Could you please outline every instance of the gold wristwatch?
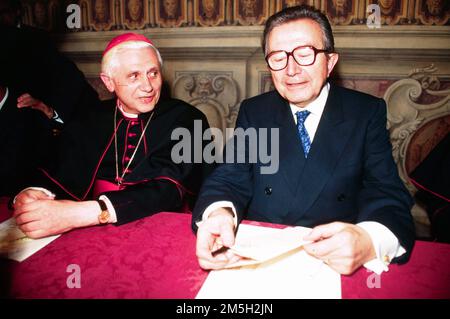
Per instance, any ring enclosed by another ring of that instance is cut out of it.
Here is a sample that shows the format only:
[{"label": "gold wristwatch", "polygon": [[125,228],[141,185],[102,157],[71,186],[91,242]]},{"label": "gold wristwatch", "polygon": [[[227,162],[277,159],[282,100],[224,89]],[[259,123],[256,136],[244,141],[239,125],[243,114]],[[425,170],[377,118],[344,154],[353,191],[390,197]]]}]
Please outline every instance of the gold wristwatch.
[{"label": "gold wristwatch", "polygon": [[110,214],[107,207],[106,203],[103,200],[99,199],[96,201],[98,202],[101,209],[101,213],[98,216],[98,220],[100,224],[104,224],[108,223],[110,218]]}]

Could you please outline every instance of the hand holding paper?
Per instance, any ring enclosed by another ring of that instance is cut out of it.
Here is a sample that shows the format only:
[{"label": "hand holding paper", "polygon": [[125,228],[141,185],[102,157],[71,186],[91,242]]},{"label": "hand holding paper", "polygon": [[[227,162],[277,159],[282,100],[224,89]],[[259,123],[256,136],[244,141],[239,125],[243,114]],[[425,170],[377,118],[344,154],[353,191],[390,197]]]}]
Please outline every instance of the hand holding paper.
[{"label": "hand holding paper", "polygon": [[281,255],[296,248],[308,243],[302,240],[309,233],[310,229],[301,227],[289,228],[282,230],[268,231],[269,235],[253,236],[248,236],[246,232],[238,232],[235,244],[234,229],[234,221],[230,212],[224,209],[219,209],[210,214],[208,218],[200,224],[197,234],[197,244],[196,251],[200,266],[204,269],[213,269],[232,268],[247,265],[257,264]]},{"label": "hand holding paper", "polygon": [[204,269],[219,269],[223,268],[227,265],[237,262],[240,258],[235,255],[232,251],[226,248],[233,246],[234,242],[234,223],[233,216],[225,209],[221,208],[210,214],[209,218],[201,223],[198,228],[197,237],[196,252],[200,266]]},{"label": "hand holding paper", "polygon": [[281,230],[277,229],[272,233],[269,228],[267,233],[256,235],[246,232],[238,232],[235,244],[230,249],[235,255],[245,258],[237,262],[224,267],[226,268],[232,268],[247,265],[252,265],[262,263],[284,254],[311,242],[302,240],[310,232],[310,228],[298,227],[289,227]]},{"label": "hand holding paper", "polygon": [[239,228],[235,243],[229,251],[247,256],[253,259],[245,259],[228,266],[224,269],[211,271],[199,292],[196,298],[220,299],[233,298],[250,298],[254,299],[263,298],[341,298],[340,275],[321,261],[307,254],[302,248],[305,243],[301,238],[306,234],[311,233],[309,228],[298,227],[281,229],[262,227],[242,224]]}]

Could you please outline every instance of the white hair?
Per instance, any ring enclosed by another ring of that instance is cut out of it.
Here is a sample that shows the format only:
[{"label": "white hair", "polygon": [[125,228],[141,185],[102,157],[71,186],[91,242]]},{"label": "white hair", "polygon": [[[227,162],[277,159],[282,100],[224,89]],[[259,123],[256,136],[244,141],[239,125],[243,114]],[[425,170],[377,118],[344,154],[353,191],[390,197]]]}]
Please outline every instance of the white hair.
[{"label": "white hair", "polygon": [[153,49],[157,56],[158,61],[161,69],[163,65],[163,61],[159,51],[156,47],[149,43],[141,41],[126,41],[116,46],[111,49],[103,56],[101,64],[101,72],[107,74],[110,78],[112,75],[112,70],[119,66],[119,62],[117,58],[118,53],[126,49],[139,49],[148,47]]}]

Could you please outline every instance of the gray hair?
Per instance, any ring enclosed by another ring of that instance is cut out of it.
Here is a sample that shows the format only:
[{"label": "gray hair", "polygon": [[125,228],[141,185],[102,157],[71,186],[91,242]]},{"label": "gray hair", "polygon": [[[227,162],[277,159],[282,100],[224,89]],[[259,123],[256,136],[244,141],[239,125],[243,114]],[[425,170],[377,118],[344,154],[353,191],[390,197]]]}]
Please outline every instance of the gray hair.
[{"label": "gray hair", "polygon": [[156,47],[149,43],[141,41],[128,41],[120,44],[114,47],[105,54],[102,59],[101,66],[101,72],[106,74],[111,77],[113,69],[119,66],[119,61],[118,63],[117,57],[118,53],[126,49],[139,49],[148,47],[153,49],[157,56],[158,61],[161,69],[163,65],[163,61],[159,51]]},{"label": "gray hair", "polygon": [[335,52],[334,43],[334,39],[331,26],[325,14],[311,6],[305,5],[295,6],[286,8],[273,15],[266,21],[262,41],[262,48],[265,56],[267,53],[267,43],[270,32],[276,27],[284,24],[302,19],[309,19],[318,23],[322,31],[324,47],[323,49],[329,52]]}]

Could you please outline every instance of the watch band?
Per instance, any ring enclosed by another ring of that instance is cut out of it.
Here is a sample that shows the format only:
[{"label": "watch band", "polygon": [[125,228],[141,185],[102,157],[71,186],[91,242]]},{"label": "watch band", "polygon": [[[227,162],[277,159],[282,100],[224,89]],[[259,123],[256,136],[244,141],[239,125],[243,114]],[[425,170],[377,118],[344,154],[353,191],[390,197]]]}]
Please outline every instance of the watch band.
[{"label": "watch band", "polygon": [[110,214],[107,207],[106,202],[105,204],[104,200],[98,199],[97,202],[98,202],[101,209],[101,212],[98,216],[98,220],[100,224],[104,224],[108,223],[110,218]]}]

